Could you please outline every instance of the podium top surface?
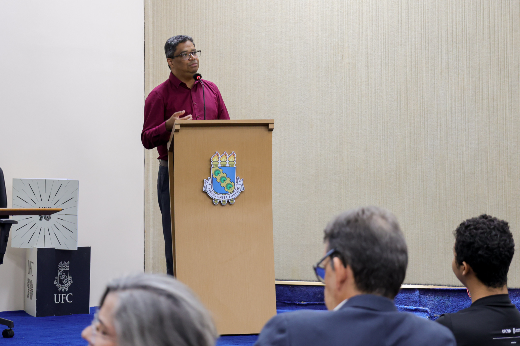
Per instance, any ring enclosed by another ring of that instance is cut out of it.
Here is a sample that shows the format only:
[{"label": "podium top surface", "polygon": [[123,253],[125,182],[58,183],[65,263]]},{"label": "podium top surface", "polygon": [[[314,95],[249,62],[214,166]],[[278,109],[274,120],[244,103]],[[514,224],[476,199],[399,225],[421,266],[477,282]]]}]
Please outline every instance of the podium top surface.
[{"label": "podium top surface", "polygon": [[180,131],[184,127],[218,127],[227,126],[225,127],[234,126],[266,126],[270,132],[274,130],[274,119],[249,119],[247,120],[199,120],[195,121],[191,120],[179,120],[175,121],[174,127],[167,146],[169,151],[173,151],[173,147],[172,145],[174,133]]},{"label": "podium top surface", "polygon": [[58,208],[0,208],[0,215],[50,215],[61,211],[64,209]]},{"label": "podium top surface", "polygon": [[274,129],[274,119],[249,119],[247,120],[199,120],[195,121],[191,120],[177,120],[175,123],[174,130],[177,131],[182,127],[188,126],[189,127],[194,127],[217,126],[268,126],[271,130]]}]

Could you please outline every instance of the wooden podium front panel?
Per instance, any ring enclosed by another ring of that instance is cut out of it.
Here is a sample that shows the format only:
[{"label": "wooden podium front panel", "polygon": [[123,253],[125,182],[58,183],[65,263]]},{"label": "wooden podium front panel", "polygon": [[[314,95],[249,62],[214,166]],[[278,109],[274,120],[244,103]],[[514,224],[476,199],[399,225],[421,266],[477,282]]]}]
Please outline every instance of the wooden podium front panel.
[{"label": "wooden podium front panel", "polygon": [[[174,164],[172,208],[172,227],[174,234],[174,256],[177,278],[192,288],[212,313],[220,334],[258,334],[270,317],[276,314],[272,208],[272,133],[267,126],[221,126],[217,127],[183,127],[174,134],[173,142],[176,154],[170,153]],[[236,175],[243,179],[245,190],[237,197],[234,205],[215,205],[203,190],[203,180],[211,176],[210,158],[217,150],[221,155],[225,150],[229,155],[233,150],[236,154]]]}]

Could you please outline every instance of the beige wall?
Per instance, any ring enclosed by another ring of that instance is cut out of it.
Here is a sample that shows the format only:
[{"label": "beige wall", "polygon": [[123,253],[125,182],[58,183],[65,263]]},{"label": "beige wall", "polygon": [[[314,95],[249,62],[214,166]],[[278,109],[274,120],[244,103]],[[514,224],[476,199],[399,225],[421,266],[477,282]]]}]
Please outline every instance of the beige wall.
[{"label": "beige wall", "polygon": [[[397,1],[363,0],[321,2],[296,0],[278,1],[185,1],[146,0],[145,5],[145,94],[169,76],[163,52],[165,39],[177,34],[191,34],[202,53],[200,73],[218,85],[233,119],[274,118],[273,147],[273,202],[276,278],[281,279],[314,280],[311,266],[322,254],[322,230],[331,217],[343,210],[369,204],[383,206],[394,212],[400,221],[409,245],[410,261],[406,283],[458,284],[451,271],[452,231],[463,219],[486,212],[509,221],[516,237],[520,243],[520,121],[520,0],[405,0]],[[155,151],[146,152],[146,271],[164,271],[161,228],[155,193],[156,175]],[[517,255],[510,274],[510,286],[520,287]]]}]

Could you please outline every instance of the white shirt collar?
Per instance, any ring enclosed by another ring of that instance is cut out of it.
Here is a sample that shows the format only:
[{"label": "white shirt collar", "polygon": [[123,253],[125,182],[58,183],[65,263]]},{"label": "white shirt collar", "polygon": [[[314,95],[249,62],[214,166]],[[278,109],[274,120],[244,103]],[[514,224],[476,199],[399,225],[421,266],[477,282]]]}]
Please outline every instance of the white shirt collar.
[{"label": "white shirt collar", "polygon": [[333,311],[336,311],[340,309],[348,300],[349,299],[345,299],[334,308]]}]

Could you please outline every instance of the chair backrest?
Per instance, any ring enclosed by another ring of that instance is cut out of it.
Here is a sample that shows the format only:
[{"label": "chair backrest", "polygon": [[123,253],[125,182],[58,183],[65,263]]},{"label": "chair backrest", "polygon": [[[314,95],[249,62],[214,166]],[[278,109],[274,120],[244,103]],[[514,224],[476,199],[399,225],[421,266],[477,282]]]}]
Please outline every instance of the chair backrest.
[{"label": "chair backrest", "polygon": [[[4,175],[2,170],[0,167],[0,208],[7,208],[7,198],[5,184]],[[8,216],[0,216],[0,218],[8,218]]]}]

